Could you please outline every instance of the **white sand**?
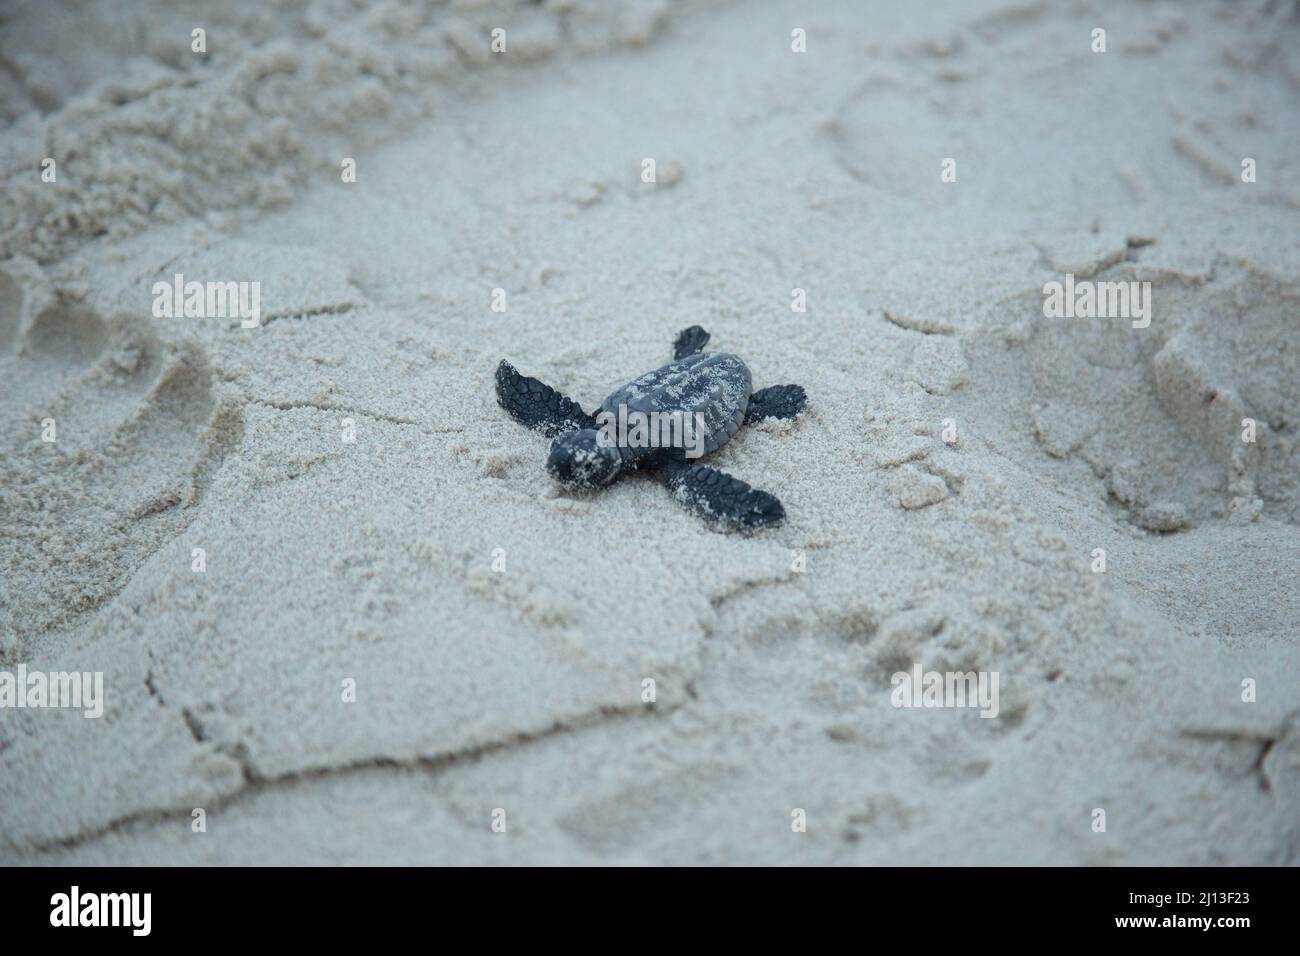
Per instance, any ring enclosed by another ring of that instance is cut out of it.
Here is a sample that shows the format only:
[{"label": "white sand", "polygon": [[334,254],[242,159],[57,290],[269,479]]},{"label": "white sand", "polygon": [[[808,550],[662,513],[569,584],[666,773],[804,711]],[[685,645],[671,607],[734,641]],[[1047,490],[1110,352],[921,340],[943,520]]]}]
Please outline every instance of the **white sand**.
[{"label": "white sand", "polygon": [[[96,721],[67,710],[0,710],[0,861],[7,863],[1300,863],[1300,352],[1300,23],[1294,5],[1027,4],[1020,0],[915,4],[478,4],[181,4],[153,15],[128,2],[71,11],[37,0],[10,6],[0,36],[4,200],[0,212],[0,669],[104,671],[105,715]],[[514,425],[493,401],[492,370],[503,356],[593,408],[616,385],[665,361],[676,330],[697,322],[748,362],[757,384],[802,383],[811,405],[799,422],[751,426],[708,462],[780,497],[788,523],[753,537],[712,533],[653,481],[637,477],[594,496],[561,491],[543,472],[547,441]],[[1152,282],[1153,323],[1042,317],[1043,284],[1064,275]],[[999,673],[1000,715],[891,707],[890,674],[911,666]],[[151,284],[179,272],[190,279],[261,282],[263,321],[152,317]],[[188,51],[193,26],[209,30],[206,60]],[[496,25],[508,29],[504,58],[485,49]],[[640,182],[642,158],[657,158],[659,184]],[[58,183],[39,181],[42,157],[57,159]],[[358,182],[340,183],[341,158],[357,159]],[[790,52],[792,28],[807,29],[808,53]],[[957,159],[957,183],[940,183],[942,158]],[[1259,422],[1256,444],[1241,442],[1241,418]],[[1257,160],[1257,182],[1240,182],[1241,158]],[[1093,28],[1107,29],[1107,53],[1089,51]]]}]

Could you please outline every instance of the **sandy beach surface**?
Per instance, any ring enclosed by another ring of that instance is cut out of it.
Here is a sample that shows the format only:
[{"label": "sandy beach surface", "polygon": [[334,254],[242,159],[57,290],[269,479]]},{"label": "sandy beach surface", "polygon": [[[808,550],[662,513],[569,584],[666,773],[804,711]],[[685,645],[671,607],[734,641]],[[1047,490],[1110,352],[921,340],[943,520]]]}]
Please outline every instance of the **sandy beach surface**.
[{"label": "sandy beach surface", "polygon": [[[7,864],[1300,864],[1300,13],[1294,3],[706,2],[65,4],[7,3],[0,44],[0,671],[103,673],[102,717],[67,708],[0,708],[0,862]],[[503,357],[591,408],[622,383],[667,361],[676,332],[697,323],[750,366],[756,387],[798,382],[810,399],[799,419],[749,425],[707,462],[781,498],[786,523],[752,535],[712,531],[647,475],[593,493],[565,489],[545,473],[548,439],[518,427],[495,402],[492,373]],[[1044,316],[1044,285],[1075,281],[1149,283],[1150,321]],[[260,318],[156,316],[154,284],[185,280],[259,283]],[[895,673],[996,673],[999,709],[895,707]]]}]

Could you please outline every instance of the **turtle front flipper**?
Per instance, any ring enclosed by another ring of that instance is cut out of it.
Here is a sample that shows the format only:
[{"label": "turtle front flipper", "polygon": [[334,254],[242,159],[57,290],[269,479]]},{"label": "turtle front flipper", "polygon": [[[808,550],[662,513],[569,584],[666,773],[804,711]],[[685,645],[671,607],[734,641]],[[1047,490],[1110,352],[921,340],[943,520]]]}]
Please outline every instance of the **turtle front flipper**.
[{"label": "turtle front flipper", "polygon": [[537,379],[523,376],[504,359],[496,369],[496,393],[498,402],[517,423],[551,437],[580,428],[596,428],[596,423],[578,404]]},{"label": "turtle front flipper", "polygon": [[673,354],[674,362],[688,356],[700,352],[708,342],[711,335],[700,326],[694,325],[681,331],[675,339],[673,347]]},{"label": "turtle front flipper", "polygon": [[800,385],[776,385],[752,393],[745,415],[745,425],[767,418],[793,419],[805,408],[807,400],[805,390]]},{"label": "turtle front flipper", "polygon": [[661,466],[660,475],[678,500],[694,513],[722,529],[754,530],[779,524],[785,517],[784,509],[777,498],[721,471],[705,465],[691,464],[675,459],[666,459]]}]

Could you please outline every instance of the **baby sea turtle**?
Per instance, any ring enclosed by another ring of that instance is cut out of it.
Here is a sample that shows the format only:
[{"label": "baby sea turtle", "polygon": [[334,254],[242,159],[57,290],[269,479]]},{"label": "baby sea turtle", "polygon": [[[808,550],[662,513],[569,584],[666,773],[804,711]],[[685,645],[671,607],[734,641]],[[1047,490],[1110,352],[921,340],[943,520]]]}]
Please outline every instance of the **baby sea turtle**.
[{"label": "baby sea turtle", "polygon": [[723,352],[703,353],[710,334],[697,325],[679,332],[674,344],[674,361],[645,374],[614,391],[591,416],[579,404],[536,379],[523,376],[505,360],[496,370],[497,402],[518,422],[553,439],[547,463],[548,473],[565,484],[600,488],[637,469],[652,469],[686,507],[717,526],[750,530],[777,524],[785,517],[780,500],[716,469],[692,461],[715,451],[734,436],[742,425],[766,418],[793,419],[806,407],[806,393],[800,385],[778,385],[752,392],[750,370],[738,356]]}]

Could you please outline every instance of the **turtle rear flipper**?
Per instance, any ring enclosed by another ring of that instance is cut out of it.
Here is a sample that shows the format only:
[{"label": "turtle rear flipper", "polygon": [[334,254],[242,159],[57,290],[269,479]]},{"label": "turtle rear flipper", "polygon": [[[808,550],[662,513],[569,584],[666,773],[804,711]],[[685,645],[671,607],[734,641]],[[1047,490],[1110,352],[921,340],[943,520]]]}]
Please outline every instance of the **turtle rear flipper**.
[{"label": "turtle rear flipper", "polygon": [[724,529],[754,530],[779,524],[785,517],[784,509],[777,498],[721,471],[708,466],[691,464],[675,459],[666,459],[661,466],[660,474],[677,499],[695,514]]},{"label": "turtle rear flipper", "polygon": [[678,360],[701,351],[710,339],[710,334],[697,324],[681,331],[675,339],[673,347],[673,354],[674,362]]},{"label": "turtle rear flipper", "polygon": [[748,424],[767,418],[793,419],[805,408],[807,399],[805,391],[801,385],[776,385],[756,391],[751,395],[744,422]]},{"label": "turtle rear flipper", "polygon": [[496,369],[496,392],[498,402],[516,422],[550,437],[580,428],[596,428],[596,421],[582,409],[580,405],[537,379],[523,376],[504,359]]}]

